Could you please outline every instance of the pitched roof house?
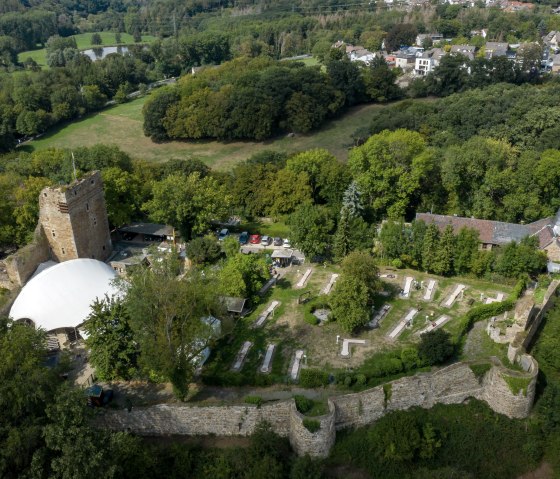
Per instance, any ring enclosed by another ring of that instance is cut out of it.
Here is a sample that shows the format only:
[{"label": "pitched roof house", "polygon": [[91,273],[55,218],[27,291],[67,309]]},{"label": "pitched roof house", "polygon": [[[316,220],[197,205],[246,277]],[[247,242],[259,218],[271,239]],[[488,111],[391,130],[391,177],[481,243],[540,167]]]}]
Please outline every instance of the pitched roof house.
[{"label": "pitched roof house", "polygon": [[549,259],[553,261],[560,261],[560,209],[556,216],[542,219],[526,225],[448,215],[440,215],[428,213],[417,213],[416,219],[421,220],[428,224],[435,224],[442,232],[449,224],[457,234],[464,227],[476,230],[479,234],[479,239],[482,249],[491,249],[495,247],[505,245],[513,241],[518,242],[527,237],[534,237],[538,239],[540,249],[547,252]]}]

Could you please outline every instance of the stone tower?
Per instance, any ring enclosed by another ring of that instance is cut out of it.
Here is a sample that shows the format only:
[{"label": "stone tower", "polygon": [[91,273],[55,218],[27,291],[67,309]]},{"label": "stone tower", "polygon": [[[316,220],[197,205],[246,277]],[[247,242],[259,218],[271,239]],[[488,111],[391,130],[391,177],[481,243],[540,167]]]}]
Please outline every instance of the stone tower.
[{"label": "stone tower", "polygon": [[41,191],[39,201],[39,223],[43,229],[51,250],[52,258],[60,262],[80,258],[92,258],[103,261],[108,258],[112,250],[108,220],[101,176],[98,171],[94,171],[75,181],[70,184],[54,188],[48,187]]}]

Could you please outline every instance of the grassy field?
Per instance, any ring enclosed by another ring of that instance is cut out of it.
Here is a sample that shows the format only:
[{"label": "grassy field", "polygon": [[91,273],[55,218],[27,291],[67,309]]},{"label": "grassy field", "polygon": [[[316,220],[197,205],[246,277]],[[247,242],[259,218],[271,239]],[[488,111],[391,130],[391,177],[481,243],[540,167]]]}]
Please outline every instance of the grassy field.
[{"label": "grassy field", "polygon": [[[91,38],[94,33],[87,33],[74,35],[79,50],[83,50],[96,47],[123,45],[130,45],[135,43],[132,35],[125,33],[121,33],[121,42],[117,44],[114,32],[97,32],[101,35],[102,41],[102,45],[91,45]],[[22,52],[18,55],[18,61],[22,62],[31,57],[41,67],[46,68],[46,49],[41,49]],[[140,43],[144,44],[153,42],[155,37],[148,35],[143,35]]]},{"label": "grassy field", "polygon": [[115,144],[134,157],[157,162],[166,161],[172,158],[199,158],[213,168],[224,170],[262,150],[284,151],[290,153],[315,148],[326,148],[341,160],[347,160],[348,148],[352,146],[351,134],[358,128],[368,124],[377,111],[386,106],[376,104],[364,105],[352,108],[344,115],[328,123],[321,129],[310,134],[296,136],[291,138],[284,136],[262,142],[242,141],[223,142],[215,141],[200,141],[156,143],[144,136],[142,128],[142,107],[146,99],[140,98],[129,103],[112,107],[101,112],[52,130],[40,139],[27,144],[25,148],[29,151],[53,147],[64,148],[74,148],[80,146],[90,146],[98,143]]}]

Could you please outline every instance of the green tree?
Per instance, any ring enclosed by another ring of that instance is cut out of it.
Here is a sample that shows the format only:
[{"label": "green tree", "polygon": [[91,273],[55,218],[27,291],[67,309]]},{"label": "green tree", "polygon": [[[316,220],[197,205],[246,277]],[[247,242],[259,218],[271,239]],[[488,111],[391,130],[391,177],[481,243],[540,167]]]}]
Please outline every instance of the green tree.
[{"label": "green tree", "polygon": [[270,191],[267,192],[271,198],[269,213],[274,216],[293,213],[299,207],[304,204],[311,203],[311,190],[307,173],[301,172],[297,173],[286,168],[277,172],[272,182]]},{"label": "green tree", "polygon": [[195,264],[200,265],[207,263],[214,263],[221,257],[221,249],[215,237],[212,236],[196,237],[186,245],[186,252],[187,258]]},{"label": "green tree", "polygon": [[371,303],[373,299],[373,295],[377,293],[381,288],[381,282],[378,276],[378,269],[374,258],[367,251],[353,251],[344,259],[341,265],[342,269],[342,274],[347,277],[351,277],[356,279],[365,286],[369,296],[369,302]]},{"label": "green tree", "polygon": [[440,235],[438,227],[434,224],[430,224],[427,228],[424,237],[422,248],[422,268],[428,272],[433,272],[437,262],[437,250],[440,240]]},{"label": "green tree", "polygon": [[90,360],[96,371],[96,375],[103,381],[120,380],[128,380],[134,377],[136,373],[138,352],[130,322],[130,318],[122,300],[118,298],[106,296],[103,300],[96,299],[91,306],[91,312],[83,326],[88,335],[86,339],[86,344],[91,351]]},{"label": "green tree", "polygon": [[132,221],[137,217],[141,186],[137,176],[121,169],[115,166],[102,169],[102,176],[109,223],[114,226],[119,227]]},{"label": "green tree", "polygon": [[450,334],[442,329],[436,329],[429,332],[422,334],[418,348],[419,357],[427,364],[432,365],[443,363],[453,354],[454,350]]},{"label": "green tree", "polygon": [[203,319],[212,316],[220,316],[221,308],[217,295],[217,288],[211,275],[203,276],[195,270],[188,271],[179,279],[177,275],[180,271],[176,255],[172,254],[156,257],[150,267],[140,267],[133,270],[125,282],[121,282],[120,286],[126,296],[125,304],[129,314],[134,335],[140,354],[138,363],[148,377],[164,378],[172,382],[175,393],[179,399],[185,400],[199,354],[216,338],[216,332],[210,323]]},{"label": "green tree", "polygon": [[169,108],[179,101],[179,95],[177,89],[170,87],[165,87],[160,89],[148,98],[143,107],[143,130],[145,135],[151,137],[155,142],[168,140],[169,136],[164,123],[162,120],[166,115]]},{"label": "green tree", "polygon": [[474,262],[478,252],[479,242],[479,236],[476,230],[468,228],[461,228],[456,238],[455,252],[453,262],[456,274],[463,275],[471,272]]},{"label": "green tree", "polygon": [[363,326],[370,320],[371,309],[368,304],[369,296],[367,286],[357,278],[345,275],[335,283],[334,289],[330,296],[329,303],[334,318],[340,325],[344,331],[350,333]]},{"label": "green tree", "polygon": [[396,73],[390,69],[385,60],[382,56],[376,56],[367,69],[364,69],[362,73],[364,81],[366,95],[370,100],[380,102],[387,102],[399,98],[402,94],[400,87],[395,84],[396,77]]},{"label": "green tree", "polygon": [[316,257],[328,255],[331,247],[331,240],[334,224],[331,213],[326,207],[308,204],[304,204],[297,209],[289,218],[288,223],[290,227],[291,240],[304,254],[312,259]]},{"label": "green tree", "polygon": [[365,144],[351,150],[348,164],[356,182],[366,201],[371,205],[376,217],[381,218],[387,215],[393,219],[404,217],[408,209],[415,207],[415,198],[419,192],[423,181],[430,176],[435,167],[431,154],[426,149],[426,143],[422,136],[415,132],[400,129],[395,131],[385,131],[369,138]]},{"label": "green tree", "polygon": [[211,220],[224,218],[228,215],[231,198],[224,185],[220,185],[216,179],[209,176],[200,179],[200,173],[196,172],[186,177],[180,174],[172,174],[160,181],[153,184],[153,198],[145,204],[144,208],[155,221],[170,224],[177,228],[185,239],[191,238],[191,234],[205,233]]},{"label": "green tree", "polygon": [[101,108],[106,104],[107,100],[107,96],[101,92],[99,86],[95,85],[86,85],[82,87],[81,92],[83,103],[87,111],[95,111]]},{"label": "green tree", "polygon": [[397,411],[391,415],[391,421],[384,422],[381,427],[372,438],[373,454],[380,460],[387,463],[398,462],[409,462],[413,460],[417,454],[418,449],[421,447],[422,440],[420,431],[415,419],[410,415],[401,411]]},{"label": "green tree", "polygon": [[546,269],[547,257],[545,252],[538,249],[538,238],[534,237],[526,237],[518,243],[512,242],[503,247],[499,252],[495,265],[495,271],[507,277],[515,278],[528,274],[534,277]]},{"label": "green tree", "polygon": [[258,301],[258,292],[270,277],[269,269],[264,259],[255,255],[247,255],[239,253],[228,258],[219,273],[220,289],[224,295],[242,298],[246,298],[255,303]]},{"label": "green tree", "polygon": [[93,33],[91,37],[91,44],[94,45],[102,45],[103,42],[100,34],[96,32],[97,33]]},{"label": "green tree", "polygon": [[383,258],[392,259],[396,259],[400,258],[407,248],[406,239],[406,233],[404,223],[401,221],[397,222],[395,221],[389,220],[384,222],[379,233],[379,239],[381,247],[381,254]]},{"label": "green tree", "polygon": [[456,248],[455,237],[452,226],[448,225],[440,237],[438,247],[435,253],[435,257],[433,267],[434,273],[441,275],[450,275],[453,271],[453,260]]},{"label": "green tree", "polygon": [[396,23],[387,33],[385,40],[385,46],[387,51],[390,52],[397,50],[402,46],[410,46],[414,44],[418,31],[414,25],[407,23]]},{"label": "green tree", "polygon": [[51,181],[43,177],[30,177],[18,186],[15,191],[15,197],[16,205],[13,211],[16,224],[16,240],[18,244],[23,245],[30,241],[37,226],[39,214],[39,195],[42,189],[51,184]]},{"label": "green tree", "polygon": [[362,194],[358,186],[355,181],[352,181],[344,192],[342,203],[344,208],[348,211],[349,215],[355,217],[362,216],[364,212],[364,208],[362,200]]}]

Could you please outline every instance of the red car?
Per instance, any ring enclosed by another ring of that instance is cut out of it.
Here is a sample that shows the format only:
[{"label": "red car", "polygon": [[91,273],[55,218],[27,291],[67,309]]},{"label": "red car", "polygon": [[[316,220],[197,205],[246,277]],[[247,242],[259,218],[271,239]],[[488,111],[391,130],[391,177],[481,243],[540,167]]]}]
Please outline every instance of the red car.
[{"label": "red car", "polygon": [[250,235],[249,242],[251,244],[259,244],[261,240],[261,236],[257,234],[252,234],[254,235]]}]

